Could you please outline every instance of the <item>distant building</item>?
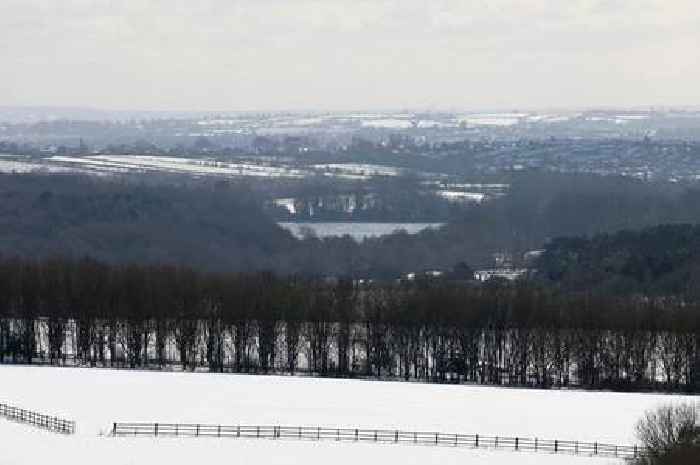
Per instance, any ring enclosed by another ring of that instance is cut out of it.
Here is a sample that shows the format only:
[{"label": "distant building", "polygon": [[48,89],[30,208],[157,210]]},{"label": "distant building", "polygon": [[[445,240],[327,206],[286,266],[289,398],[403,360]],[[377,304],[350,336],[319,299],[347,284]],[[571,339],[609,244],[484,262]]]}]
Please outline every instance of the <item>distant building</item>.
[{"label": "distant building", "polygon": [[503,252],[498,252],[493,254],[493,258],[495,263],[495,268],[510,268],[512,265],[512,257],[509,253]]},{"label": "distant building", "polygon": [[525,275],[528,270],[523,268],[522,269],[506,268],[496,268],[494,269],[477,270],[474,274],[474,279],[478,281],[484,282],[494,278],[500,278],[508,280],[513,281]]},{"label": "distant building", "polygon": [[297,213],[296,202],[294,198],[278,198],[273,200],[274,206],[285,208],[289,213],[293,215]]},{"label": "distant building", "polygon": [[436,279],[440,278],[444,276],[444,272],[440,270],[428,270],[421,272],[411,272],[403,274],[399,281],[413,281],[423,279]]},{"label": "distant building", "polygon": [[523,276],[528,272],[528,268],[516,268],[513,266],[513,262],[511,254],[506,252],[493,253],[493,257],[495,265],[494,268],[478,270],[474,272],[474,279],[481,282],[484,282],[494,278],[499,278],[513,281]]},{"label": "distant building", "polygon": [[50,145],[48,146],[47,146],[40,148],[40,152],[46,154],[55,154],[58,152],[58,148],[54,145]]}]

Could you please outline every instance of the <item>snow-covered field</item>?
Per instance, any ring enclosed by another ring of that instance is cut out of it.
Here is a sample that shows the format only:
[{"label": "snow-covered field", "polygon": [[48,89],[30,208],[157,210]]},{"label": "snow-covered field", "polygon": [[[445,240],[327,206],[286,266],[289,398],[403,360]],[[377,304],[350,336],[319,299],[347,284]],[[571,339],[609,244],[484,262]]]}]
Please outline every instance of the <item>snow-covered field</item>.
[{"label": "snow-covered field", "polygon": [[331,174],[342,174],[364,176],[370,177],[373,176],[396,176],[402,173],[404,170],[398,167],[372,164],[348,163],[332,163],[328,164],[318,164],[311,166],[316,169]]},{"label": "snow-covered field", "polygon": [[36,172],[53,173],[57,173],[78,172],[77,170],[73,170],[63,167],[53,166],[49,166],[42,164],[24,161],[20,159],[9,159],[4,160],[0,159],[0,173],[15,174]]},{"label": "snow-covered field", "polygon": [[630,444],[634,442],[633,424],[643,411],[662,402],[681,402],[682,396],[564,391],[547,391],[285,377],[124,371],[0,366],[0,401],[77,421],[77,434],[69,437],[57,435],[0,419],[0,465],[34,465],[44,459],[59,463],[112,465],[162,463],[173,464],[209,463],[310,464],[431,464],[591,464],[619,463],[611,459],[420,446],[200,438],[112,438],[99,435],[108,431],[113,421],[128,421],[227,424],[267,424],[383,428],[521,436]]},{"label": "snow-covered field", "polygon": [[47,160],[51,162],[92,168],[97,170],[118,171],[127,171],[131,170],[182,173],[196,175],[216,175],[233,177],[237,176],[302,178],[306,176],[307,172],[282,166],[270,166],[247,163],[234,163],[203,159],[195,159],[191,158],[139,155],[98,155],[89,157],[53,156]]},{"label": "snow-covered field", "polygon": [[446,190],[440,190],[436,192],[437,195],[446,199],[453,202],[475,203],[479,203],[483,202],[487,195],[483,193],[471,192],[458,191]]},{"label": "snow-covered field", "polygon": [[381,165],[351,163],[319,164],[307,166],[298,166],[291,163],[287,157],[262,156],[236,162],[213,159],[141,155],[101,155],[79,156],[53,155],[47,158],[3,157],[0,161],[0,173],[54,172],[110,175],[114,174],[134,172],[139,173],[152,172],[185,174],[195,176],[215,176],[233,178],[251,177],[256,178],[277,178],[300,179],[318,175],[353,180],[367,180],[377,176],[398,176],[407,170],[398,167]]},{"label": "snow-covered field", "polygon": [[296,238],[303,238],[306,229],[310,229],[319,237],[339,237],[348,235],[357,240],[360,241],[370,237],[377,237],[387,235],[399,230],[405,231],[409,234],[415,234],[428,228],[437,229],[443,226],[443,223],[395,223],[349,222],[278,222],[279,226],[290,231]]}]

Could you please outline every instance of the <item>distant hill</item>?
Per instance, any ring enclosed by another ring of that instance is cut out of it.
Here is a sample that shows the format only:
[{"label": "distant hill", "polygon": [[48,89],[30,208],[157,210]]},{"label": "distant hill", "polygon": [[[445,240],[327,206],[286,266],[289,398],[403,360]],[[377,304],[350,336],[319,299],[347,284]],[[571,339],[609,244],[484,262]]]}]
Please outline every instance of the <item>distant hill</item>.
[{"label": "distant hill", "polygon": [[295,242],[290,233],[280,228],[257,208],[257,204],[245,190],[223,183],[207,186],[183,186],[147,185],[137,182],[92,179],[75,176],[0,175],[0,253],[6,256],[16,255],[35,258],[53,256],[81,257],[87,256],[113,263],[125,262],[185,264],[203,269],[249,270],[273,266],[273,257]]},{"label": "distant hill", "polygon": [[[159,179],[154,175],[119,180],[115,178],[87,178],[69,175],[0,175],[0,254],[37,258],[60,256],[76,258],[87,256],[110,263],[156,263],[181,264],[204,270],[248,271],[263,270],[304,275],[394,279],[403,273],[450,269],[461,261],[474,268],[492,265],[493,252],[510,252],[516,261],[525,251],[540,248],[552,238],[585,236],[593,238],[553,240],[541,266],[544,277],[572,289],[598,288],[624,292],[628,290],[672,291],[688,281],[681,275],[668,274],[656,265],[666,247],[686,243],[670,231],[654,234],[644,242],[631,232],[621,236],[595,236],[671,223],[700,224],[700,192],[688,186],[648,183],[600,176],[535,174],[514,180],[510,195],[453,213],[446,227],[413,235],[400,233],[374,238],[358,243],[349,237],[295,239],[262,211],[263,200],[235,182],[173,178]],[[594,261],[603,253],[630,264],[622,271]],[[655,250],[652,268],[631,264],[635,257],[644,256],[645,250]],[[674,272],[681,273],[679,256],[672,261]]]},{"label": "distant hill", "polygon": [[700,226],[684,224],[658,226],[635,231],[623,231],[612,234],[603,234],[588,238],[561,238],[551,241],[537,265],[539,277],[557,284],[566,290],[619,294],[640,293],[655,295],[683,295],[695,298],[700,296]]},{"label": "distant hill", "polygon": [[679,185],[668,183],[651,183],[620,177],[607,177],[584,174],[527,173],[513,178],[509,195],[465,210],[458,216],[452,216],[445,227],[437,231],[427,230],[414,236],[400,235],[385,236],[368,241],[353,257],[353,265],[359,269],[383,270],[385,275],[402,271],[418,271],[428,269],[444,269],[462,260],[473,267],[492,266],[494,252],[510,252],[516,261],[527,251],[541,248],[553,238],[582,236],[587,237],[624,230],[635,230],[670,223],[700,224],[700,191],[691,185]]}]

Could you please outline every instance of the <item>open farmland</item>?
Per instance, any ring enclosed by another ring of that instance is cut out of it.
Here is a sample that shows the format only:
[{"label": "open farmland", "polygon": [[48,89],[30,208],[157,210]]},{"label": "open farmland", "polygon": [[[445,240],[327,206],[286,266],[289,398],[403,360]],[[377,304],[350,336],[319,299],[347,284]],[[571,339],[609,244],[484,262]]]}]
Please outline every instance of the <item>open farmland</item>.
[{"label": "open farmland", "polygon": [[[195,176],[213,176],[225,178],[276,178],[301,179],[313,176],[332,177],[353,180],[367,180],[379,176],[397,176],[402,173],[402,169],[392,166],[348,163],[307,165],[300,163],[291,163],[283,157],[250,157],[235,161],[229,161],[210,158],[195,158],[164,156],[136,155],[103,155],[75,156],[55,155],[48,157],[37,157],[33,158],[6,155],[0,162],[0,172],[7,173],[42,172],[71,172],[98,175],[133,173],[171,173]],[[434,174],[422,174],[425,176],[440,177]]]},{"label": "open farmland", "polygon": [[[689,398],[678,396],[567,391],[549,391],[287,377],[120,371],[115,370],[2,366],[0,370],[0,396],[4,402],[75,420],[78,432],[73,436],[60,436],[1,420],[0,427],[4,447],[2,464],[23,465],[37,463],[38,457],[68,457],[75,464],[190,463],[207,453],[207,462],[214,463],[234,458],[242,463],[328,463],[349,464],[361,461],[395,463],[464,463],[465,458],[476,464],[591,464],[618,463],[611,459],[449,448],[402,445],[345,444],[265,440],[116,438],[104,437],[114,421],[126,421],[228,424],[267,424],[379,428],[520,436],[629,444],[634,443],[633,424],[643,411],[663,402],[680,402]],[[76,450],[82,451],[78,460],[73,456]]]}]

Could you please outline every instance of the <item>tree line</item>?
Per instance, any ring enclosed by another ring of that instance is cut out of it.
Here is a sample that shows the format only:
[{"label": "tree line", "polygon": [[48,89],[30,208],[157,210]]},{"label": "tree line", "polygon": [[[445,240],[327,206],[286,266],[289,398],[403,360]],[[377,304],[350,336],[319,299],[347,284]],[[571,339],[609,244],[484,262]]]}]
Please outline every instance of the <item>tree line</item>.
[{"label": "tree line", "polygon": [[484,285],[450,283],[435,281],[367,283],[276,276],[270,273],[204,273],[173,266],[112,266],[88,259],[77,261],[0,259],[0,361],[4,363],[32,363],[131,368],[205,370],[216,372],[293,374],[516,386],[601,388],[639,390],[699,391],[700,381],[700,315],[697,304],[674,298],[614,297],[586,294],[566,294],[531,283],[490,282]]}]

